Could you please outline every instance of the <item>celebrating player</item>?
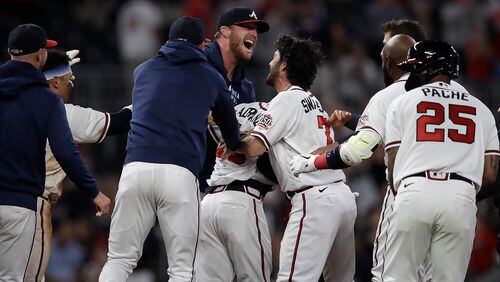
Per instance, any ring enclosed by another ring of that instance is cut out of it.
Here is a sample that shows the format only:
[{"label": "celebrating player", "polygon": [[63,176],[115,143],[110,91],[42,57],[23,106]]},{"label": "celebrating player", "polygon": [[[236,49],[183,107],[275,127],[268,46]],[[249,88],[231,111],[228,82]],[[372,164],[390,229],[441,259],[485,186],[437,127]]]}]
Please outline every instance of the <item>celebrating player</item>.
[{"label": "celebrating player", "polygon": [[[365,159],[369,158],[380,144],[385,144],[385,129],[387,108],[394,98],[406,92],[404,87],[408,74],[404,71],[397,68],[396,64],[405,60],[408,51],[416,40],[424,40],[425,33],[421,25],[415,21],[403,19],[388,21],[381,26],[384,33],[383,43],[384,47],[381,53],[383,75],[386,88],[376,93],[370,100],[361,116],[341,116],[347,114],[342,111],[335,111],[329,120],[342,125],[342,118],[350,119],[345,125],[355,131],[355,135],[328,153],[320,156],[314,155],[307,155],[297,156],[291,161],[290,168],[293,173],[298,174],[305,172],[328,168],[336,169],[360,164]],[[384,199],[374,242],[372,274],[374,282],[381,282],[381,272],[384,264],[387,228],[389,224],[389,216],[393,209],[394,195],[388,185]],[[429,260],[419,270],[419,281],[427,281],[431,274]]]},{"label": "celebrating player", "polygon": [[158,218],[164,240],[168,259],[168,273],[170,281],[191,281],[199,231],[199,189],[197,176],[201,170],[206,147],[205,134],[210,109],[219,126],[227,146],[235,150],[240,144],[238,126],[234,110],[225,81],[208,63],[203,51],[205,34],[202,20],[191,17],[181,17],[170,26],[169,41],[160,48],[159,54],[137,67],[134,72],[133,111],[130,131],[128,137],[126,158],[119,185],[110,229],[108,259],[100,275],[99,281],[125,281],[136,265],[142,254],[143,242]]},{"label": "celebrating player", "polygon": [[[262,202],[266,193],[272,189],[274,183],[265,177],[258,169],[257,158],[247,158],[242,154],[234,153],[223,161],[220,149],[214,170],[208,182],[210,186],[209,193],[202,199],[201,206],[200,241],[196,259],[196,277],[198,281],[232,281],[235,275],[239,281],[269,281],[272,267],[271,240]],[[264,114],[266,104],[258,102],[240,104],[235,107],[236,115],[242,132],[253,130],[256,124]]]},{"label": "celebrating player", "polygon": [[110,207],[110,200],[99,191],[94,180],[86,168],[79,152],[72,138],[65,112],[63,101],[49,89],[45,78],[41,71],[46,61],[48,47],[53,47],[58,43],[47,39],[43,28],[33,24],[25,24],[17,27],[10,33],[8,43],[11,60],[0,66],[0,215],[0,281],[23,281],[28,261],[35,229],[37,202],[37,198],[43,194],[45,178],[45,165],[44,161],[47,138],[55,158],[72,181],[80,188],[86,191],[97,208],[97,216],[108,214]]},{"label": "celebrating player", "polygon": [[411,72],[406,84],[407,93],[396,98],[388,108],[386,129],[389,184],[397,192],[388,230],[388,236],[385,269],[381,272],[383,281],[416,281],[417,277],[416,268],[423,262],[426,255],[430,251],[433,270],[433,281],[464,281],[474,239],[477,209],[475,203],[476,192],[482,184],[490,183],[495,180],[498,168],[499,144],[494,118],[490,110],[479,100],[470,94],[462,87],[450,86],[450,80],[457,77],[459,72],[459,59],[457,53],[452,46],[444,42],[427,40],[415,44],[410,50],[406,61],[398,65],[402,70]]},{"label": "celebrating player", "polygon": [[[208,43],[205,47],[204,51],[210,64],[219,72],[224,79],[230,91],[230,97],[233,102],[233,106],[242,103],[250,103],[255,102],[255,92],[252,83],[245,78],[245,72],[243,64],[249,62],[257,45],[259,34],[269,31],[269,24],[263,20],[258,19],[256,12],[249,8],[242,7],[238,8],[230,8],[223,13],[218,20],[217,27],[217,31],[212,42]],[[207,132],[207,147],[206,156],[202,172],[200,174],[200,186],[203,192],[208,186],[206,180],[210,177],[214,167],[216,149],[220,140],[215,133],[217,130],[214,124],[209,125]]]},{"label": "celebrating player", "polygon": [[[73,50],[66,52],[51,48],[48,52],[47,61],[43,68],[43,72],[51,90],[60,96],[65,103],[66,114],[73,139],[78,143],[101,143],[106,136],[128,132],[130,127],[131,109],[125,108],[116,113],[104,113],[88,108],[84,108],[68,103],[69,96],[74,86],[75,77],[71,67],[81,60],[77,57],[79,50]],[[55,204],[62,194],[62,182],[66,175],[52,153],[49,144],[47,144],[45,158],[46,169],[45,184],[45,189],[42,196],[37,199],[36,227],[28,265],[25,275],[26,281],[43,281],[50,255],[52,234],[52,228],[51,207]]]},{"label": "celebrating player", "polygon": [[268,109],[257,125],[251,136],[245,138],[242,147],[247,156],[254,157],[269,151],[272,166],[277,177],[281,188],[291,200],[292,208],[280,249],[280,265],[277,281],[317,281],[323,272],[326,281],[352,281],[355,269],[354,250],[354,223],[356,216],[356,208],[355,197],[345,182],[345,176],[341,170],[326,170],[295,177],[288,168],[289,161],[297,154],[309,152],[334,141],[333,133],[325,123],[328,118],[319,101],[308,91],[312,84],[322,57],[318,43],[282,35],[277,42],[277,49],[270,64],[270,72],[267,78],[267,83],[275,88],[278,93],[269,104]]}]

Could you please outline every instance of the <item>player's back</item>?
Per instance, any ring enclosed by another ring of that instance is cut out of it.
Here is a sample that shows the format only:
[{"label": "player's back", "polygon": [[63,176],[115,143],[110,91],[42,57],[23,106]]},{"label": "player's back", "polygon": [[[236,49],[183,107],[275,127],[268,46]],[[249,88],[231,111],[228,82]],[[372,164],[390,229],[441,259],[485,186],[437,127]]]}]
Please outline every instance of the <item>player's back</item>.
[{"label": "player's back", "polygon": [[[451,173],[456,173],[481,185],[485,151],[491,131],[495,129],[494,118],[489,109],[479,100],[470,94],[460,84],[452,85],[442,82],[434,82],[412,90],[396,99],[391,105],[387,114],[390,121],[400,125],[395,127],[400,129],[401,142],[394,166],[395,183],[397,183],[403,178],[410,175],[428,170]],[[388,147],[399,141],[396,140],[387,145]],[[391,119],[390,115],[394,115]]]},{"label": "player's back", "polygon": [[257,126],[253,135],[264,140],[269,149],[271,163],[283,191],[293,191],[306,186],[313,186],[327,184],[341,180],[345,180],[345,176],[341,170],[324,170],[300,175],[296,178],[289,169],[289,163],[296,154],[304,154],[309,153],[318,148],[334,142],[334,136],[333,131],[326,123],[328,115],[323,109],[318,99],[308,92],[304,91],[297,86],[293,86],[287,91],[280,92],[269,104],[268,110]]}]

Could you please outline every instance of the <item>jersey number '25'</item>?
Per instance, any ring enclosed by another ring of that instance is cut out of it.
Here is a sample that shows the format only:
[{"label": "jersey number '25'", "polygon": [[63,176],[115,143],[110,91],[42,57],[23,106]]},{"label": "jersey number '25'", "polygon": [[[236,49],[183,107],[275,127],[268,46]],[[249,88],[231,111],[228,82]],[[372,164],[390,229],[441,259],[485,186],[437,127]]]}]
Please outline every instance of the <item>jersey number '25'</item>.
[{"label": "jersey number '25'", "polygon": [[[437,128],[433,131],[427,131],[427,125],[440,125],[445,122],[445,110],[444,106],[438,103],[424,101],[417,104],[417,112],[427,114],[428,110],[433,110],[435,115],[422,115],[417,120],[417,129],[416,140],[420,142],[425,141],[444,142],[445,136],[445,129],[441,128]],[[455,124],[465,126],[466,128],[465,134],[461,134],[457,129],[448,129],[447,134],[450,139],[455,142],[466,143],[470,144],[474,142],[476,125],[472,119],[460,116],[462,114],[476,115],[476,108],[470,106],[450,104],[449,107],[449,119]]]}]

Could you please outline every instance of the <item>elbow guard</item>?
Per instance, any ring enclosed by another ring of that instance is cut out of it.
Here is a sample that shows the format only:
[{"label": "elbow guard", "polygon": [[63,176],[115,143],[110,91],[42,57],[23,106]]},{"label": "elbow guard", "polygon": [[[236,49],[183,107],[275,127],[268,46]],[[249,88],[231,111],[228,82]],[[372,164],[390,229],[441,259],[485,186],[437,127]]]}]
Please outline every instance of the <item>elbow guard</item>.
[{"label": "elbow guard", "polygon": [[381,141],[380,135],[376,132],[367,128],[366,130],[361,130],[354,135],[350,137],[347,141],[341,145],[339,151],[342,161],[346,164],[350,166],[355,166],[360,164],[363,160],[371,157],[373,153],[376,149]]}]

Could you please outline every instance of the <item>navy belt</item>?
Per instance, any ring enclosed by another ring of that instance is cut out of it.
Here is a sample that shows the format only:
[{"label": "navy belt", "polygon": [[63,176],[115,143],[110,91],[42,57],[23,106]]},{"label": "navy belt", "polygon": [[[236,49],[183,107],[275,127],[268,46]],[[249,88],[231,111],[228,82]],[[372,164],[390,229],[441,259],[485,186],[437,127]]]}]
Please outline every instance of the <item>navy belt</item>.
[{"label": "navy belt", "polygon": [[406,176],[403,179],[410,177],[424,177],[431,180],[442,181],[446,181],[450,179],[464,181],[473,185],[475,185],[473,181],[465,177],[459,175],[455,173],[441,173],[444,174],[444,177],[438,177],[431,171],[425,171],[423,172],[417,173]]},{"label": "navy belt", "polygon": [[[315,186],[307,186],[300,189],[293,191],[289,191],[285,192],[286,195],[289,200],[290,200],[297,194],[308,190],[314,187]],[[332,184],[342,182],[344,181],[342,180],[338,180],[331,183]]]},{"label": "navy belt", "polygon": [[[208,192],[212,194],[217,193],[224,191],[237,191],[245,193],[251,196],[260,200],[263,200],[265,196],[269,189],[263,187],[263,185],[267,187],[269,185],[265,185],[255,180],[250,179],[246,181],[241,181],[237,180],[230,183],[226,185],[214,186],[216,187],[210,187],[210,192]],[[256,181],[257,182],[261,185],[257,185]]]}]

